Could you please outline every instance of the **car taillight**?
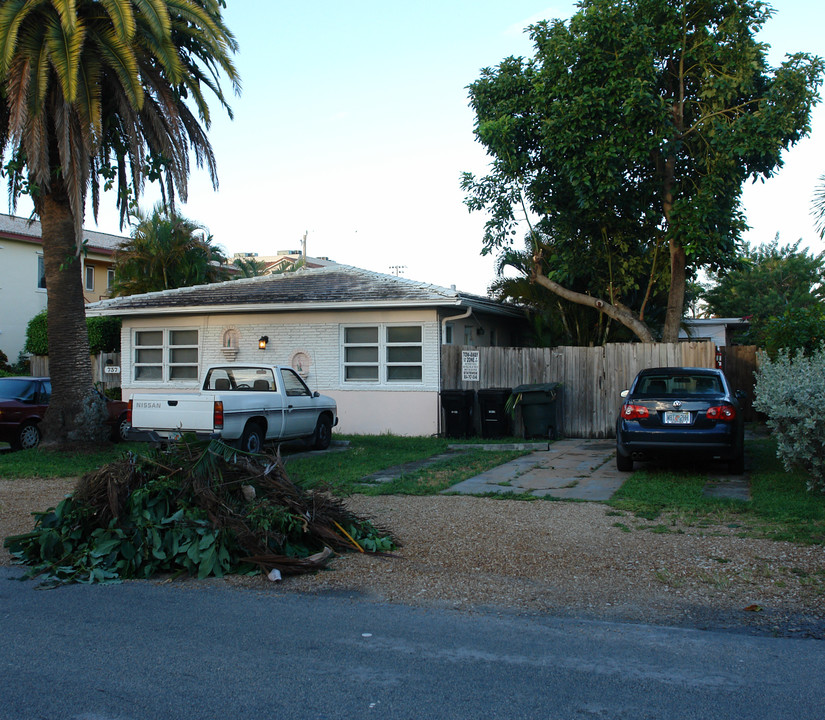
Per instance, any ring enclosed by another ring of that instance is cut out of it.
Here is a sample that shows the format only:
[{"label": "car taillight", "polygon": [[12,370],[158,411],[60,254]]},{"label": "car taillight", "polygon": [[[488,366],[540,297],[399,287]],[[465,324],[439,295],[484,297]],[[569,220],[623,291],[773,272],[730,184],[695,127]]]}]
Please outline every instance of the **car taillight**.
[{"label": "car taillight", "polygon": [[219,400],[214,401],[213,418],[213,429],[222,429],[224,424],[224,414],[223,403]]},{"label": "car taillight", "polygon": [[626,420],[641,419],[649,418],[649,412],[647,407],[629,404],[623,406],[621,413],[621,417]]},{"label": "car taillight", "polygon": [[736,408],[730,405],[713,406],[707,410],[706,415],[708,419],[726,422],[733,421],[736,417]]},{"label": "car taillight", "polygon": [[131,426],[132,422],[133,402],[131,398],[128,400],[127,409],[127,421]]}]

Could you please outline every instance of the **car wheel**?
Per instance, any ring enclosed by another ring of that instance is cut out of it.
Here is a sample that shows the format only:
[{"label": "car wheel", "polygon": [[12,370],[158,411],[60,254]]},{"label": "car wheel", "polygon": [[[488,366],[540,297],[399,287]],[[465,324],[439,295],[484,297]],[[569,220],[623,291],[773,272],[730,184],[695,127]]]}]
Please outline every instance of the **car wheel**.
[{"label": "car wheel", "polygon": [[331,445],[331,435],[332,427],[331,422],[328,417],[325,416],[318,419],[314,433],[312,437],[312,444],[315,449],[320,450],[325,450]]},{"label": "car wheel", "polygon": [[617,470],[624,472],[632,471],[634,462],[632,457],[623,455],[617,451],[616,460],[616,464]]},{"label": "car wheel", "polygon": [[740,475],[744,473],[744,453],[740,453],[739,455],[728,462],[728,473],[735,475]]},{"label": "car wheel", "polygon": [[258,424],[249,422],[246,426],[244,430],[238,447],[244,452],[256,454],[261,453],[264,441],[264,432]]},{"label": "car wheel", "polygon": [[127,419],[127,414],[123,413],[117,420],[117,421],[113,428],[112,435],[112,440],[115,442],[123,442],[127,440],[130,427],[130,425]]},{"label": "car wheel", "polygon": [[17,440],[15,444],[16,448],[24,450],[34,448],[40,443],[41,435],[38,426],[34,423],[29,422],[22,425],[18,433]]}]

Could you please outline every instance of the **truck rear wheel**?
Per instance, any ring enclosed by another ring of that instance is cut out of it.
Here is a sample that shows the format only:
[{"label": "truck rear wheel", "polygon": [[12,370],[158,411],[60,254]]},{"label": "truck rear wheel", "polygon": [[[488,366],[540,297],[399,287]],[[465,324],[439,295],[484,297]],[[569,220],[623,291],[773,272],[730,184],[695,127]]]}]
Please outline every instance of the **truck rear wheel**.
[{"label": "truck rear wheel", "polygon": [[258,424],[250,422],[246,425],[239,444],[239,448],[245,452],[256,454],[261,452],[263,448],[264,438],[264,433],[262,429]]},{"label": "truck rear wheel", "polygon": [[331,422],[328,417],[324,416],[318,419],[315,430],[312,437],[312,443],[314,448],[318,450],[325,450],[331,445],[331,435],[332,427]]}]

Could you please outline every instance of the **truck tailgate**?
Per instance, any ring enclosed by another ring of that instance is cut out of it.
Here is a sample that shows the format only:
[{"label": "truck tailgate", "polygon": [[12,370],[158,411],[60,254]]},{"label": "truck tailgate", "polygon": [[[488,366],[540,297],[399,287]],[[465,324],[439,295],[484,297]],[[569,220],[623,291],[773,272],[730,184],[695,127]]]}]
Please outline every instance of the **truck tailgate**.
[{"label": "truck tailgate", "polygon": [[133,398],[132,427],[139,430],[180,430],[198,432],[212,431],[213,427],[214,398],[195,395],[159,396],[142,397],[138,395]]}]

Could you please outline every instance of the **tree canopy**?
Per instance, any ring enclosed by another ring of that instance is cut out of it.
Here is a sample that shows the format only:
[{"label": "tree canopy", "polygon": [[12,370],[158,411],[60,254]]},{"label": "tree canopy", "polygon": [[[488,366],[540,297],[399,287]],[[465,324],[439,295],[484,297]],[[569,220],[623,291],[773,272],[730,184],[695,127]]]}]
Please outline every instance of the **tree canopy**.
[{"label": "tree canopy", "polygon": [[785,340],[774,339],[782,324],[806,323],[810,320],[810,310],[817,317],[825,299],[825,252],[815,255],[806,249],[799,250],[800,241],[792,245],[779,246],[778,238],[768,244],[745,249],[738,266],[727,272],[715,275],[712,279],[713,285],[702,294],[709,314],[724,317],[744,317],[750,320],[750,331],[738,340],[766,347],[780,341],[782,347],[790,347]]},{"label": "tree canopy", "polygon": [[213,240],[204,227],[159,203],[150,214],[139,213],[130,239],[119,247],[115,255],[114,280],[111,290],[113,296],[129,295],[223,281],[231,278],[225,265],[226,259],[220,248],[213,244]]},{"label": "tree canopy", "polygon": [[508,249],[522,222],[528,222],[527,242],[532,258],[527,277],[566,300],[594,308],[629,328],[640,340],[653,341],[656,328],[644,313],[663,282],[668,296],[660,339],[675,342],[683,315],[686,287],[700,269],[719,270],[733,265],[745,222],[740,203],[742,183],[748,178],[769,177],[782,163],[781,152],[806,135],[823,74],[823,60],[801,53],[790,56],[777,68],[768,68],[765,46],[754,38],[772,10],[755,0],[582,0],[570,22],[544,21],[529,28],[536,50],[532,59],[508,57],[495,68],[486,68],[470,87],[470,102],[476,114],[475,135],[492,157],[490,174],[480,179],[467,172],[462,181],[469,209],[489,212],[482,252]]}]

